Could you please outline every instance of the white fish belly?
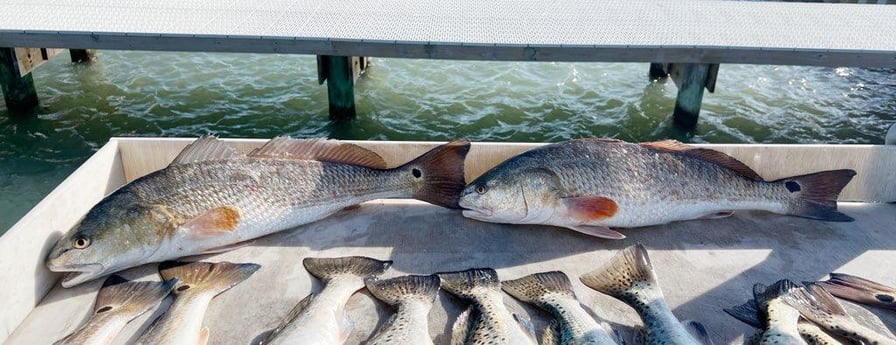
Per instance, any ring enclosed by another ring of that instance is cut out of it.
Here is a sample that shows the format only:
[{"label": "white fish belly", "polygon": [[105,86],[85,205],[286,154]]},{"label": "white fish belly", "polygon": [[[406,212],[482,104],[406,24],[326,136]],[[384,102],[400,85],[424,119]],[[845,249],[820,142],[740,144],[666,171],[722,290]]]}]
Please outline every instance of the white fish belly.
[{"label": "white fish belly", "polygon": [[665,203],[654,203],[639,205],[620,204],[618,212],[612,217],[592,223],[587,225],[601,225],[611,227],[638,227],[663,224],[676,221],[696,219],[723,211],[742,210],[763,210],[782,214],[787,212],[783,204],[766,201],[730,201],[726,200],[698,201],[680,201]]}]

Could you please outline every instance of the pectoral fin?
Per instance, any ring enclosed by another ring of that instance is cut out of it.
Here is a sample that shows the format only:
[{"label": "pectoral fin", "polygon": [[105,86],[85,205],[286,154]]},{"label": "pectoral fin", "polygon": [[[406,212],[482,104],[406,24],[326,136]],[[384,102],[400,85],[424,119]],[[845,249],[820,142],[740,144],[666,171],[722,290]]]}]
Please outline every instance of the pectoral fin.
[{"label": "pectoral fin", "polygon": [[599,226],[580,225],[569,228],[575,231],[588,235],[601,238],[614,239],[618,240],[626,238],[626,236],[605,226]]},{"label": "pectoral fin", "polygon": [[569,197],[561,199],[572,217],[582,222],[596,221],[606,219],[615,215],[618,210],[618,204],[612,199],[600,196],[584,196],[580,197]]},{"label": "pectoral fin", "polygon": [[233,231],[236,227],[240,219],[240,213],[235,207],[229,206],[223,206],[210,209],[200,215],[189,220],[180,227],[187,232],[187,235],[193,238],[200,238],[213,236]]},{"label": "pectoral fin", "polygon": [[205,345],[208,343],[209,337],[209,328],[207,327],[203,327],[200,332],[199,337],[197,344],[200,345]]}]

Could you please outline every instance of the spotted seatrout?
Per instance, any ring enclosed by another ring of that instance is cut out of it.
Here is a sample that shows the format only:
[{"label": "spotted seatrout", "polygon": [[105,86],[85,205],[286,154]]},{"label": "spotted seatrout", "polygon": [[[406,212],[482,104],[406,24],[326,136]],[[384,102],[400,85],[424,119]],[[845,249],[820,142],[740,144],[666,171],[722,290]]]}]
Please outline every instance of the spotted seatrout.
[{"label": "spotted seatrout", "polygon": [[760,320],[764,328],[760,344],[766,345],[777,344],[807,344],[800,334],[798,324],[800,317],[799,311],[784,302],[782,298],[800,287],[789,280],[781,280],[769,286],[761,284],[755,284],[753,288],[754,296],[759,311],[765,318]]},{"label": "spotted seatrout", "polygon": [[788,305],[798,310],[799,314],[831,333],[840,336],[862,342],[866,344],[885,345],[896,345],[896,339],[879,333],[858,323],[849,316],[835,298],[820,285],[816,283],[810,283],[803,287],[796,289],[782,297],[782,301]]},{"label": "spotted seatrout", "polygon": [[255,273],[261,267],[256,264],[237,264],[226,262],[215,263],[201,262],[184,263],[178,262],[162,262],[159,270],[162,278],[168,281],[177,280],[174,289],[175,300],[168,310],[150,326],[148,330],[137,340],[137,344],[207,344],[209,337],[209,328],[201,326],[209,304],[213,298],[245,280]]},{"label": "spotted seatrout", "polygon": [[112,193],[91,209],[78,225],[60,239],[48,255],[46,265],[53,272],[70,272],[61,284],[68,287],[123,269],[151,262],[159,262],[203,253],[223,251],[255,238],[318,220],[346,207],[370,200],[384,198],[414,198],[447,207],[457,207],[457,197],[464,184],[463,161],[470,143],[462,140],[442,145],[400,167],[388,169],[380,155],[355,145],[320,139],[301,140],[282,137],[273,139],[262,147],[245,155],[213,137],[206,136],[199,139],[182,151],[168,167],[135,180]]},{"label": "spotted seatrout", "polygon": [[503,303],[503,295],[501,291],[501,285],[496,271],[490,268],[475,268],[464,271],[437,273],[442,281],[442,288],[452,294],[471,302],[471,306],[459,316],[453,327],[451,344],[488,344],[492,345],[513,344],[536,344],[533,326],[527,318],[509,311]]},{"label": "spotted seatrout", "polygon": [[601,268],[581,276],[580,279],[586,286],[620,300],[633,307],[640,317],[647,332],[647,344],[698,344],[707,341],[706,331],[702,325],[696,322],[687,322],[688,326],[682,324],[673,314],[665,300],[645,248],[640,243],[623,250]]},{"label": "spotted seatrout", "polygon": [[837,211],[836,197],[856,173],[851,170],[836,170],[767,181],[744,164],[729,156],[714,150],[692,147],[673,141],[634,144],[604,139],[580,139],[535,148],[507,160],[482,175],[465,188],[459,202],[466,217],[489,222],[520,224],[543,224],[563,227],[598,237],[621,239],[625,236],[609,228],[639,227],[691,219],[724,217],[736,210],[759,210],[829,221],[851,221],[850,217]]},{"label": "spotted seatrout", "polygon": [[[503,290],[521,301],[535,305],[550,312],[558,322],[558,334],[552,334],[549,336],[558,338],[556,342],[563,345],[572,344],[616,344],[614,337],[581,306],[576,297],[568,278],[564,273],[557,271],[532,274],[518,279],[501,282]],[[553,328],[548,328],[549,332],[553,332]],[[542,343],[546,342],[543,338]]]},{"label": "spotted seatrout", "polygon": [[160,301],[165,298],[174,287],[176,280],[164,282],[138,281],[128,281],[118,275],[112,275],[105,281],[96,298],[93,313],[87,322],[72,334],[58,341],[55,345],[84,344],[111,344],[127,323],[159,305]]},{"label": "spotted seatrout", "polygon": [[384,280],[368,279],[366,285],[369,291],[377,298],[397,308],[396,313],[392,315],[380,329],[366,344],[371,345],[434,344],[428,328],[428,314],[438,293],[440,282],[439,276],[434,275],[424,276],[408,275]]},{"label": "spotted seatrout", "polygon": [[391,265],[392,261],[382,261],[366,257],[351,257],[327,258],[305,258],[303,263],[308,272],[323,281],[326,287],[316,295],[310,295],[298,303],[269,335],[263,344],[301,344],[332,345],[345,343],[353,328],[353,323],[345,310],[345,306],[351,296],[365,286],[365,280],[377,277],[385,272]]},{"label": "spotted seatrout", "polygon": [[831,273],[829,281],[819,282],[823,288],[835,296],[856,302],[888,309],[896,310],[896,288],[859,277],[841,273]]}]

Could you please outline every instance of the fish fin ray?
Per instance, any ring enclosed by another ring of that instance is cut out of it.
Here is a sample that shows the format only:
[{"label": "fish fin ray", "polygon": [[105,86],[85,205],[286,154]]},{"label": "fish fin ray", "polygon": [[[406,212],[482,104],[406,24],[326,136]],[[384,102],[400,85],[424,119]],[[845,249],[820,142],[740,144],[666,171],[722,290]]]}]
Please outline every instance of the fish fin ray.
[{"label": "fish fin ray", "polygon": [[540,345],[561,345],[560,328],[559,323],[553,318],[545,328],[544,328]]},{"label": "fish fin ray", "polygon": [[751,168],[744,163],[729,155],[719,151],[703,148],[692,147],[674,140],[666,140],[662,141],[650,142],[640,144],[641,146],[658,151],[682,154],[694,158],[717,164],[736,172],[745,177],[755,181],[765,181],[762,177]]},{"label": "fish fin ray", "polygon": [[478,313],[473,306],[470,306],[460,314],[452,327],[451,338],[450,345],[462,345],[466,343],[471,330],[475,325],[479,316]]},{"label": "fish fin ray", "polygon": [[529,318],[519,314],[513,313],[514,318],[520,327],[524,330],[527,335],[532,341],[533,344],[537,342],[537,335],[536,337],[534,326]]},{"label": "fish fin ray", "polygon": [[470,142],[465,139],[459,139],[437,147],[396,169],[397,170],[406,170],[416,178],[423,178],[422,183],[417,185],[413,192],[413,197],[432,204],[448,208],[459,209],[458,201],[461,193],[466,184],[464,172],[464,160],[470,148]]},{"label": "fish fin ray", "polygon": [[491,290],[501,290],[501,284],[495,270],[491,268],[473,268],[464,271],[436,273],[441,280],[442,288],[448,292],[462,298],[472,299],[475,288],[483,288]]},{"label": "fish fin ray", "polygon": [[713,342],[710,337],[705,327],[702,323],[692,320],[686,320],[681,322],[682,325],[693,338],[704,345],[713,345]]},{"label": "fish fin ray", "polygon": [[377,277],[385,272],[391,265],[393,261],[383,261],[367,257],[359,256],[350,256],[348,257],[326,258],[305,258],[302,263],[308,272],[325,282],[327,282],[338,276],[353,276],[358,278],[363,281],[368,278]]},{"label": "fish fin ray", "polygon": [[386,303],[395,306],[407,299],[421,300],[431,304],[437,296],[440,285],[440,278],[436,275],[421,276],[417,275],[408,275],[384,280],[370,279],[365,280],[365,284],[372,295]]},{"label": "fish fin ray", "polygon": [[607,219],[615,215],[618,211],[618,204],[613,200],[609,198],[600,196],[582,196],[578,197],[565,197],[560,199],[569,211],[572,217],[585,222]]},{"label": "fish fin ray", "polygon": [[603,226],[581,225],[570,227],[571,230],[591,236],[601,238],[620,240],[627,237],[623,234],[609,228],[610,227]]},{"label": "fish fin ray", "polygon": [[753,288],[754,299],[759,309],[763,311],[767,310],[769,301],[786,296],[799,289],[801,287],[789,279],[783,279],[776,282],[770,286],[766,286],[762,284],[755,284]]},{"label": "fish fin ray", "polygon": [[501,288],[510,295],[526,303],[534,304],[544,308],[544,303],[542,299],[548,294],[561,294],[572,299],[576,298],[571,286],[570,280],[563,272],[557,271],[552,271],[528,275],[517,279],[504,281],[501,284]]},{"label": "fish fin ray", "polygon": [[117,275],[112,275],[104,282],[103,286],[98,293],[94,305],[94,314],[110,312],[126,315],[129,321],[141,315],[156,306],[169,294],[176,284],[176,280],[159,282],[153,281],[129,281]]},{"label": "fish fin ray", "polygon": [[159,272],[164,280],[178,279],[174,290],[175,294],[186,293],[193,291],[211,291],[216,295],[222,293],[252,276],[261,266],[256,264],[248,263],[240,263],[220,262],[216,263],[202,262],[189,262],[167,261],[159,264]]},{"label": "fish fin ray", "polygon": [[227,160],[245,156],[228,144],[211,135],[203,135],[187,146],[176,156],[169,166],[186,164],[207,161]]},{"label": "fish fin ray", "polygon": [[770,182],[773,183],[780,183],[792,193],[786,214],[806,218],[828,221],[849,222],[855,219],[838,211],[837,206],[837,199],[840,193],[857,173],[853,169],[841,169],[789,177]]},{"label": "fish fin ray", "polygon": [[838,273],[830,273],[831,278],[827,281],[819,282],[825,289],[833,295],[841,298],[869,305],[892,309],[896,309],[896,288],[891,287],[863,278],[846,274]]},{"label": "fish fin ray", "polygon": [[263,344],[268,344],[278,336],[285,328],[289,324],[299,316],[307,307],[313,300],[313,294],[309,294],[295,305],[284,317],[281,321],[268,335],[262,343]]},{"label": "fish fin ray", "polygon": [[249,153],[248,157],[306,160],[314,160],[326,162],[356,165],[377,169],[387,169],[386,161],[377,153],[357,145],[324,138],[302,139],[296,139],[286,136],[281,136],[272,139],[262,146]]},{"label": "fish fin ray", "polygon": [[616,298],[623,298],[624,293],[633,287],[638,282],[647,284],[648,288],[659,290],[654,271],[645,248],[639,243],[621,251],[612,258],[601,268],[585,274],[580,277],[581,281],[590,288]]},{"label": "fish fin ray", "polygon": [[222,206],[214,208],[208,210],[202,214],[195,217],[180,225],[180,228],[185,230],[190,237],[197,238],[209,237],[233,231],[241,219],[239,210],[232,206]]},{"label": "fish fin ray", "polygon": [[746,303],[729,308],[722,309],[728,314],[738,320],[758,329],[765,329],[765,325],[761,318],[757,303],[754,299],[749,299]]}]

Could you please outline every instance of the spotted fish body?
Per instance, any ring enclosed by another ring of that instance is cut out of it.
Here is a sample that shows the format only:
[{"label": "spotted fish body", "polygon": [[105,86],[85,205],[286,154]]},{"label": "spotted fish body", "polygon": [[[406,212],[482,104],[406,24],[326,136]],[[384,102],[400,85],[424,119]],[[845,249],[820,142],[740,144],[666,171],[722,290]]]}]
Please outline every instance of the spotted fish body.
[{"label": "spotted fish body", "polygon": [[438,273],[442,283],[442,288],[452,294],[471,302],[471,306],[457,319],[452,331],[452,344],[497,345],[536,344],[534,330],[530,322],[522,316],[510,312],[503,303],[503,296],[501,292],[501,284],[495,271],[489,268],[482,268],[463,271]]},{"label": "spotted fish body", "polygon": [[384,280],[367,280],[366,285],[369,291],[379,299],[397,308],[396,312],[366,344],[372,345],[433,344],[428,328],[428,315],[440,287],[440,280],[437,275],[423,276],[410,275]]},{"label": "spotted fish body", "polygon": [[[696,344],[700,343],[674,315],[665,300],[645,248],[640,243],[623,250],[601,268],[585,274],[579,278],[586,286],[600,292],[611,296],[624,302],[635,309],[643,322],[647,335],[647,344]],[[698,327],[705,333],[702,325]]]},{"label": "spotted fish body", "polygon": [[847,221],[852,219],[837,211],[836,197],[855,174],[853,170],[838,170],[766,181],[746,165],[723,153],[707,149],[690,147],[673,141],[636,144],[600,139],[580,139],[535,148],[511,158],[483,174],[464,189],[459,203],[467,217],[490,222],[522,224],[542,224],[564,227],[595,236],[618,239],[624,236],[608,227],[622,228],[648,226],[689,219],[722,217],[736,210],[760,210],[832,221]]},{"label": "spotted fish body", "polygon": [[782,297],[799,287],[789,280],[781,280],[770,286],[767,287],[761,284],[754,285],[754,297],[759,308],[765,316],[764,322],[765,326],[762,337],[760,341],[761,345],[779,344],[783,345],[790,344],[796,345],[807,344],[800,334],[798,324],[800,316],[799,311],[784,302]]},{"label": "spotted fish body", "polygon": [[94,312],[88,321],[72,334],[58,341],[55,345],[90,345],[111,344],[127,323],[155,307],[166,297],[173,288],[176,280],[164,282],[140,281],[128,281],[114,274],[104,284],[100,290],[95,301]]},{"label": "spotted fish body", "polygon": [[552,313],[558,322],[559,334],[559,344],[564,345],[571,344],[616,344],[616,342],[606,329],[587,313],[577,300],[567,276],[559,271],[538,273],[513,280],[502,282],[502,288],[509,294],[524,302],[533,304]]},{"label": "spotted fish body", "polygon": [[345,311],[345,306],[351,296],[365,286],[365,280],[375,278],[384,273],[391,265],[391,261],[382,261],[365,257],[342,257],[338,258],[305,258],[302,263],[310,273],[324,282],[324,289],[315,295],[310,295],[301,301],[290,311],[279,325],[272,331],[263,344],[300,344],[333,345],[345,343],[353,328],[353,323]]},{"label": "spotted fish body", "polygon": [[802,316],[835,335],[840,336],[867,344],[884,345],[896,345],[896,339],[879,333],[853,320],[831,294],[818,283],[808,283],[805,287],[801,287],[782,297],[782,302],[797,310]]},{"label": "spotted fish body", "polygon": [[320,139],[305,140],[276,137],[262,147],[246,155],[211,137],[202,137],[186,148],[168,167],[135,180],[105,198],[91,210],[77,226],[59,240],[47,258],[48,269],[58,272],[71,272],[62,283],[68,287],[112,272],[150,262],[157,262],[204,253],[224,251],[258,237],[318,220],[346,207],[381,198],[415,198],[448,207],[456,207],[457,196],[464,183],[463,160],[469,148],[469,142],[459,141],[440,146],[401,167],[388,169],[380,156],[359,146]]}]

